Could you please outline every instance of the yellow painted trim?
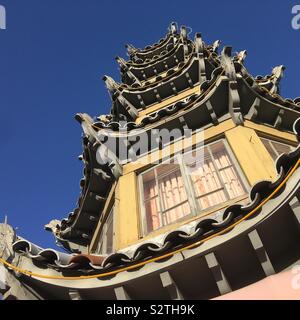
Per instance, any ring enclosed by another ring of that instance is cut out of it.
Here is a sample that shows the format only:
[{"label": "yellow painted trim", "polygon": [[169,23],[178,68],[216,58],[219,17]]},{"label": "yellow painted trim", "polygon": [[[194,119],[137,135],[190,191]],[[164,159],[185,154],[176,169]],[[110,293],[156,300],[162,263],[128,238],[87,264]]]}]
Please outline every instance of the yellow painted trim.
[{"label": "yellow painted trim", "polygon": [[148,108],[139,112],[139,115],[135,122],[138,124],[142,122],[143,117],[162,108],[166,106],[174,103],[179,100],[186,98],[191,95],[196,94],[200,94],[200,87],[198,84],[197,86],[191,89],[186,90],[182,92],[177,95],[167,99]]},{"label": "yellow painted trim", "polygon": [[139,218],[138,211],[139,213],[138,202],[138,192],[136,175],[133,171],[131,173],[124,175],[119,178],[118,185],[118,207],[115,211],[116,221],[116,233],[118,236],[115,240],[115,251],[128,245],[128,243],[133,243],[137,241],[139,237]]},{"label": "yellow painted trim", "polygon": [[275,179],[277,175],[275,168],[273,159],[263,144],[261,140],[257,134],[254,129],[239,126],[237,127],[225,132],[226,138],[240,166],[249,182],[250,185],[254,185],[257,181],[264,180]]},{"label": "yellow painted trim", "polygon": [[281,131],[277,129],[261,124],[257,124],[247,120],[244,122],[245,127],[253,129],[258,132],[262,133],[270,138],[274,137],[286,143],[293,143],[297,144],[298,142],[296,135],[291,133]]},{"label": "yellow painted trim", "polygon": [[111,189],[107,199],[104,206],[103,213],[97,224],[97,226],[94,232],[91,242],[89,246],[89,252],[93,252],[95,251],[99,240],[99,236],[102,230],[103,225],[105,222],[110,211],[112,205],[115,200],[115,195],[116,183],[114,183]]},{"label": "yellow painted trim", "polygon": [[[225,131],[228,131],[236,126],[232,120],[233,119],[228,119],[217,126],[213,126],[202,131],[199,131],[199,133],[194,133],[191,138],[186,138],[184,141],[184,145],[188,148],[197,144],[203,141],[199,141],[199,137],[203,138],[205,143],[211,139],[218,136],[223,135]],[[147,167],[147,163],[149,165],[153,164],[153,160],[161,160],[166,152],[165,150],[156,150],[150,154],[142,157],[136,161],[130,163],[123,166],[123,175],[127,174],[131,172],[138,171]],[[171,156],[174,155],[175,151],[180,149],[183,144],[181,139],[171,144],[169,148],[170,154]]]}]

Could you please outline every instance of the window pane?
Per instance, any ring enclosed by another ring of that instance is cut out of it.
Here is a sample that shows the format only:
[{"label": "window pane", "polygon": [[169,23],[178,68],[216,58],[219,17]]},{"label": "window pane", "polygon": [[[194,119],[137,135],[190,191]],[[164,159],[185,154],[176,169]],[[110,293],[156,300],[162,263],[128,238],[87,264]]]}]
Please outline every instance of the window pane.
[{"label": "window pane", "polygon": [[108,221],[107,222],[106,240],[106,253],[109,254],[113,253],[113,239],[114,235],[113,230],[113,214],[111,213]]},{"label": "window pane", "polygon": [[110,212],[108,217],[103,225],[99,238],[99,243],[97,248],[97,252],[98,254],[102,254],[104,255],[113,253],[114,248],[113,244],[114,232],[113,228],[114,208],[112,208]]},{"label": "window pane", "polygon": [[160,210],[159,201],[158,197],[157,197],[145,202],[146,219],[147,227],[147,232],[150,232],[159,228],[163,226],[163,223]]},{"label": "window pane", "polygon": [[150,232],[163,226],[174,222],[191,213],[191,209],[188,200],[179,164],[175,163],[169,163],[165,164],[162,164],[143,175],[144,196],[147,228],[147,231]]},{"label": "window pane", "polygon": [[161,202],[164,220],[163,223],[168,224],[174,222],[191,213],[190,207],[188,203],[188,200],[179,164],[170,163],[172,164],[163,164],[157,168],[157,173],[159,189],[160,190]]},{"label": "window pane", "polygon": [[186,201],[185,203],[181,204],[177,207],[169,210],[164,213],[164,220],[166,225],[174,222],[186,216],[191,214],[191,211],[189,203]]},{"label": "window pane", "polygon": [[241,182],[237,172],[224,145],[222,140],[207,147],[202,148],[203,152],[196,151],[185,157],[185,161],[187,162],[188,172],[189,173],[194,187],[195,195],[198,200],[201,209],[212,207],[221,203],[239,196],[245,193],[245,190]]},{"label": "window pane", "polygon": [[227,195],[227,199],[233,199],[244,194],[245,190],[238,175],[237,171],[232,162],[223,142],[219,142],[211,146],[211,151],[213,155],[217,168],[219,171],[223,186],[225,187]]},{"label": "window pane", "polygon": [[144,193],[144,198],[145,200],[150,199],[158,195],[157,184],[155,178],[155,172],[156,171],[152,170],[143,175]]},{"label": "window pane", "polygon": [[276,160],[277,156],[278,156],[274,149],[273,149],[269,140],[265,139],[262,138],[261,140],[271,156],[273,160]]},{"label": "window pane", "polygon": [[226,201],[226,197],[223,186],[217,173],[216,168],[208,148],[206,147],[201,149],[202,152],[198,150],[193,152],[185,157],[185,161],[187,162],[188,174],[190,175],[194,189],[196,198],[197,198],[201,209],[205,209]]},{"label": "window pane", "polygon": [[278,142],[264,138],[261,138],[261,140],[266,148],[270,154],[273,160],[275,161],[278,157],[279,156],[284,153],[288,153],[292,151],[294,148],[293,146],[286,144]]},{"label": "window pane", "polygon": [[224,184],[230,199],[232,199],[242,195],[246,192],[245,191],[237,175],[237,173],[234,167],[228,167],[228,168],[221,170],[220,173]]},{"label": "window pane", "polygon": [[289,153],[293,148],[291,146],[280,143],[273,141],[272,143],[278,154],[279,155],[283,154],[284,153]]}]

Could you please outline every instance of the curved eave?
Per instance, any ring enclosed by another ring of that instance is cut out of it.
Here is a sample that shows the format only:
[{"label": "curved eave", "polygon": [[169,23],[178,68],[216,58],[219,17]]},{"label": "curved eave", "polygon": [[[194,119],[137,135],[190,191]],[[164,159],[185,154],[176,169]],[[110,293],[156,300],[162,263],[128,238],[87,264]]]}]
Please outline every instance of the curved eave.
[{"label": "curved eave", "polygon": [[[96,257],[86,257],[76,260],[79,264],[76,271],[68,265],[64,268],[59,266],[44,268],[26,257],[18,257],[19,267],[47,276],[68,276],[81,275],[84,268],[89,267],[92,275],[94,269],[98,277],[94,279],[83,279],[76,281],[53,279],[39,279],[33,276],[30,278],[33,285],[42,286],[65,287],[66,293],[70,289],[89,290],[90,297],[101,299],[115,299],[115,287],[134,288],[131,292],[133,298],[157,297],[163,298],[166,293],[164,288],[158,280],[162,273],[169,270],[175,283],[179,284],[185,297],[208,299],[221,294],[215,288],[216,284],[213,278],[208,282],[211,276],[210,266],[205,263],[208,255],[215,254],[230,284],[235,290],[264,278],[265,274],[260,263],[258,248],[251,246],[250,234],[254,232],[258,233],[262,241],[262,247],[267,253],[275,272],[279,272],[288,267],[300,258],[300,252],[298,244],[300,237],[299,218],[290,203],[297,196],[299,200],[300,184],[300,169],[299,165],[300,147],[291,153],[280,156],[277,160],[276,166],[278,173],[278,178],[275,182],[265,181],[257,183],[252,189],[249,196],[251,201],[247,206],[235,205],[227,208],[224,212],[222,221],[207,219],[199,220],[195,226],[188,226],[184,229],[176,230],[150,242],[141,243],[99,260],[100,266],[96,261]],[[100,277],[101,272],[107,273],[107,271],[126,266],[133,266],[131,272],[116,272],[109,276]],[[152,257],[156,258],[163,257],[162,261],[146,263]],[[53,260],[53,254],[44,252],[44,257],[49,257]],[[148,278],[152,284],[145,290],[145,284]],[[144,262],[141,266],[134,268],[135,263]],[[295,128],[299,137],[299,121]],[[202,290],[201,282],[206,284]],[[250,212],[257,212],[249,217]],[[195,242],[195,246],[190,245]]]},{"label": "curved eave", "polygon": [[[94,123],[95,129],[98,129],[100,134],[109,135],[116,138],[121,137],[126,137],[129,131],[142,128],[147,131],[162,126],[169,128],[177,127],[181,129],[182,125],[177,119],[183,116],[189,128],[196,129],[211,124],[217,124],[229,112],[228,105],[228,78],[219,73],[223,70],[219,68],[213,75],[211,81],[202,84],[200,94],[189,97],[186,102],[180,101],[152,113],[144,117],[139,124],[132,122],[126,123],[126,127],[122,127],[120,123],[116,122],[105,123],[103,122]],[[300,110],[287,108],[279,104],[274,103],[258,93],[253,87],[251,87],[245,78],[238,76],[237,79],[239,96],[240,96],[241,111],[244,119],[268,125],[289,132],[293,132],[293,123],[300,115]],[[207,109],[207,102],[210,102],[211,109]],[[123,135],[119,129],[127,129]]]},{"label": "curved eave", "polygon": [[[270,93],[265,87],[261,87],[259,83],[248,73],[246,73],[243,66],[240,63],[237,69],[237,83],[241,112],[244,119],[248,119],[259,123],[263,123],[282,130],[292,132],[292,127],[300,112],[300,98],[293,100],[283,98],[277,94]],[[138,124],[129,121],[127,128],[129,130],[141,128],[156,123],[167,116],[175,115],[176,118],[183,114],[177,112],[182,109],[190,109],[192,103],[194,105],[198,102],[199,96],[192,95],[187,103],[180,101],[152,113],[144,117]],[[201,96],[207,95],[208,87],[210,87],[221,67],[218,67],[212,73],[212,79],[201,84]],[[99,122],[94,125],[100,129],[106,129],[119,130],[119,125],[115,122],[107,123]],[[213,111],[210,118],[211,122],[215,122],[215,116]],[[224,101],[227,101],[228,94],[226,92],[223,97]],[[219,106],[213,104],[213,110]],[[190,117],[186,116],[187,122]],[[167,122],[171,119],[166,119],[165,122]],[[217,104],[222,105],[220,101]]]},{"label": "curved eave", "polygon": [[[211,111],[205,108],[205,103],[212,98],[213,101],[220,102],[216,107],[216,117],[218,118],[222,116],[226,113],[228,113],[228,105],[226,101],[227,94],[226,93],[228,81],[227,77],[222,75],[222,68],[219,68],[214,74],[212,79],[204,83],[200,86],[200,94],[195,94],[187,98],[187,101],[180,101],[152,113],[146,116],[142,119],[140,125],[133,122],[126,123],[125,132],[124,134],[120,129],[124,128],[117,122],[111,122],[106,124],[103,122],[98,122],[94,123],[94,128],[98,130],[98,134],[109,135],[116,138],[119,137],[125,137],[131,132],[129,131],[142,128],[147,131],[160,126],[160,121],[161,119],[167,128],[178,125],[178,129],[183,126],[177,121],[180,116],[184,115],[189,127],[197,129],[202,128],[203,124],[213,123],[214,119],[214,115],[211,114]],[[193,117],[188,113],[192,110],[198,113],[198,117]],[[200,121],[191,125],[188,120],[196,119]],[[172,125],[168,124],[173,121],[176,119],[176,124]]]},{"label": "curved eave", "polygon": [[255,121],[253,122],[262,123],[271,126],[271,127],[285,131],[292,132],[293,124],[300,114],[300,107],[295,104],[286,104],[282,98],[274,99],[269,93],[262,89],[254,82],[252,86],[245,78],[239,77],[237,81],[238,83],[240,95],[242,111],[245,119]]},{"label": "curved eave", "polygon": [[160,102],[170,97],[174,96],[183,91],[193,87],[200,83],[199,59],[193,55],[186,64],[179,69],[162,79],[158,79],[156,83],[149,84],[149,86],[136,88],[126,88],[121,86],[119,87],[120,91],[115,98],[120,94],[130,103],[137,109],[144,109],[150,106]]},{"label": "curved eave", "polygon": [[173,45],[168,47],[168,49],[162,51],[160,55],[155,56],[154,55],[152,59],[149,59],[145,61],[141,61],[138,63],[134,61],[128,60],[130,61],[125,61],[125,63],[128,68],[139,69],[148,68],[146,67],[152,66],[175,54],[179,47],[183,45],[185,45],[189,46],[193,43],[190,40],[184,41],[182,39],[178,39]]},{"label": "curved eave", "polygon": [[[128,71],[130,71],[139,81],[143,81],[143,85],[147,85],[147,82],[151,81],[151,78],[161,76],[161,74],[167,73],[171,69],[176,68],[179,64],[184,62],[185,58],[185,53],[184,44],[179,43],[179,45],[170,51],[168,55],[149,63],[145,65],[138,65],[136,64],[128,66]],[[132,79],[128,75],[126,71],[123,71],[122,79],[125,84],[131,85]],[[188,45],[189,51],[189,55],[193,49],[191,45]]]},{"label": "curved eave", "polygon": [[101,216],[102,211],[106,199],[114,180],[109,168],[105,165],[99,165],[96,159],[96,150],[88,139],[84,137],[84,150],[83,159],[85,167],[84,170],[84,178],[82,179],[80,184],[82,189],[78,202],[78,207],[66,219],[62,220],[61,224],[57,230],[56,234],[58,241],[65,245],[64,240],[69,240],[80,245],[87,245],[89,242],[97,223]]},{"label": "curved eave", "polygon": [[127,64],[136,64],[136,60],[140,60],[141,63],[147,63],[150,61],[154,60],[158,57],[162,56],[162,52],[167,51],[167,47],[176,45],[176,44],[180,38],[180,35],[176,34],[175,35],[171,34],[169,34],[165,40],[165,41],[158,45],[150,48],[150,46],[149,45],[149,49],[143,52],[138,49],[135,50],[133,54],[130,54],[130,59]]}]

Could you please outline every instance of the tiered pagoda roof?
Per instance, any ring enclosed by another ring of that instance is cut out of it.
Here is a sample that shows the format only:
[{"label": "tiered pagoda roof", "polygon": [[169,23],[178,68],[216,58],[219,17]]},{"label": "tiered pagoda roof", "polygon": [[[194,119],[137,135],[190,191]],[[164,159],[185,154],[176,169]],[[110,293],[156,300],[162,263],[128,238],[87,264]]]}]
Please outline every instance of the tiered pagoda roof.
[{"label": "tiered pagoda roof", "polygon": [[[121,83],[118,83],[108,76],[103,77],[112,99],[111,114],[99,116],[96,122],[86,114],[77,114],[76,118],[84,128],[83,146],[84,152],[80,158],[84,164],[84,178],[80,181],[81,191],[77,207],[60,223],[51,223],[45,228],[54,232],[58,241],[71,250],[80,251],[77,246],[85,246],[89,243],[103,209],[105,201],[115,181],[122,173],[122,164],[129,162],[130,158],[121,158],[122,154],[114,154],[108,149],[109,165],[100,165],[95,158],[102,138],[108,135],[114,136],[117,142],[122,141],[127,142],[129,132],[138,135],[137,129],[142,128],[150,135],[150,130],[154,128],[161,129],[188,128],[194,130],[215,125],[229,118],[241,125],[247,119],[289,132],[293,132],[293,125],[300,114],[300,99],[286,99],[280,96],[280,81],[283,75],[284,66],[275,67],[270,75],[252,77],[243,64],[248,53],[244,50],[232,56],[232,47],[225,46],[219,54],[220,41],[216,41],[211,45],[206,45],[199,32],[195,34],[194,41],[188,38],[186,26],[179,29],[176,24],[172,23],[165,38],[158,43],[143,49],[136,49],[131,45],[127,45],[129,60],[118,57],[121,75]],[[177,100],[153,111],[151,107],[178,96]],[[189,93],[189,89],[198,89],[197,93]],[[180,98],[183,93],[188,94]]]},{"label": "tiered pagoda roof", "polygon": [[[263,277],[261,266],[245,238],[246,232],[260,230],[273,261],[275,269],[281,271],[299,252],[299,248],[291,246],[299,236],[299,225],[294,225],[295,213],[289,202],[296,197],[300,200],[299,169],[300,147],[279,157],[276,162],[277,178],[275,182],[261,181],[251,188],[248,205],[236,204],[225,209],[219,221],[205,218],[151,240],[146,240],[135,245],[107,256],[88,254],[87,249],[97,225],[102,216],[106,200],[122,173],[123,165],[131,161],[130,150],[133,146],[129,145],[129,155],[124,157],[118,150],[114,152],[102,144],[103,138],[108,135],[127,145],[127,135],[138,135],[141,127],[150,138],[152,128],[183,129],[188,128],[194,131],[215,126],[228,119],[232,119],[239,126],[248,120],[294,134],[300,139],[300,99],[285,99],[280,94],[280,82],[284,70],[283,66],[275,67],[270,75],[253,77],[247,70],[244,63],[247,53],[243,51],[233,55],[231,47],[226,46],[219,52],[220,40],[208,46],[198,32],[192,41],[185,27],[178,28],[176,24],[172,23],[165,38],[156,43],[141,50],[127,44],[129,61],[119,57],[115,58],[120,65],[121,83],[117,82],[107,75],[103,78],[112,99],[110,115],[100,115],[96,122],[88,114],[77,114],[76,118],[83,127],[83,154],[78,158],[84,163],[84,178],[80,181],[81,193],[76,208],[62,221],[53,220],[46,227],[71,254],[60,253],[52,249],[43,249],[21,238],[5,239],[8,250],[1,252],[8,263],[17,261],[22,267],[33,271],[24,274],[23,282],[50,298],[55,290],[55,297],[63,299],[76,292],[88,298],[101,292],[102,299],[115,297],[126,281],[138,299],[154,291],[159,299],[164,297],[156,278],[171,264],[175,275],[182,274],[182,267],[189,271],[184,273],[185,281],[180,284],[187,297],[194,297],[196,289],[195,282],[199,281],[203,287],[202,298],[216,296],[207,277],[199,278],[199,271],[208,267],[200,258],[196,267],[193,256],[216,251],[226,268],[226,260],[234,256],[245,269],[250,265],[258,281]],[[253,279],[243,280],[232,268],[228,268],[231,277],[237,284],[236,289],[247,280],[249,284]],[[90,275],[79,286],[63,277]],[[274,244],[270,239],[275,235],[281,240],[280,245]],[[128,271],[125,278],[119,271],[124,268]],[[218,239],[213,243],[206,240],[214,237]],[[283,250],[287,245],[291,249],[288,253]],[[146,280],[149,290],[144,291]],[[103,165],[99,159],[107,160]],[[147,279],[143,278],[144,274],[150,275]],[[36,278],[34,272],[40,275]]]}]

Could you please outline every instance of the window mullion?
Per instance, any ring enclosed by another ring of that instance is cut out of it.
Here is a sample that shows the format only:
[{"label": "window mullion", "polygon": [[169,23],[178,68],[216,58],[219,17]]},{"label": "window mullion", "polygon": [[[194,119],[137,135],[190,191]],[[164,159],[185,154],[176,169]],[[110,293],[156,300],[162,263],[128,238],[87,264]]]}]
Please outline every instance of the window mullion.
[{"label": "window mullion", "polygon": [[143,199],[141,211],[142,211],[142,235],[147,233],[148,226],[147,225],[146,207],[145,207],[146,205],[144,189],[143,175],[141,175],[138,177],[140,189],[140,199]]},{"label": "window mullion", "polygon": [[279,153],[274,146],[272,142],[272,141],[269,140],[269,142],[268,140],[269,144],[276,155],[277,159],[279,155]]},{"label": "window mullion", "polygon": [[103,227],[104,228],[103,232],[104,230],[103,235],[103,243],[102,250],[106,251],[101,253],[104,254],[108,253],[107,252],[107,219]]},{"label": "window mullion", "polygon": [[154,170],[156,186],[157,186],[158,198],[160,209],[159,207],[159,212],[161,219],[161,223],[163,227],[165,225],[164,220],[163,214],[161,213],[165,212],[165,210],[162,199],[161,192],[161,188],[159,187],[157,171],[156,168]]},{"label": "window mullion", "polygon": [[245,192],[245,191],[250,189],[250,186],[248,181],[240,165],[236,159],[236,158],[226,140],[223,140],[225,148],[229,156],[229,158],[235,170],[237,177],[239,180]]},{"label": "window mullion", "polygon": [[177,157],[179,164],[184,184],[184,185],[188,199],[189,204],[191,208],[192,214],[196,215],[201,209],[196,198],[195,193],[191,179],[190,175],[187,173],[187,169],[185,164],[184,162],[184,158],[182,154],[178,154]]},{"label": "window mullion", "polygon": [[[208,151],[210,156],[212,160],[213,165],[215,169],[215,171],[222,186],[225,194],[227,198],[228,201],[230,198],[230,196],[226,188],[226,186],[220,173],[217,166],[215,159],[211,150],[211,147],[209,146],[207,146]],[[223,141],[222,142],[223,144]]]}]

